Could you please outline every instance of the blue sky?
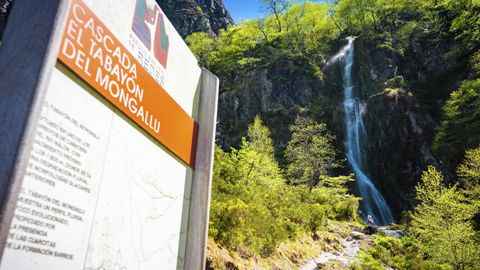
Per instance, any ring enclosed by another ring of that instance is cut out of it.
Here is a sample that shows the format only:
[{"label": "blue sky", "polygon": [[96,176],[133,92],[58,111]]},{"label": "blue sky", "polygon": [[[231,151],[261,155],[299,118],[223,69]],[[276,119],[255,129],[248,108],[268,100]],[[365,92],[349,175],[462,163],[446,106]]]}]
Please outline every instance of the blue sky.
[{"label": "blue sky", "polygon": [[223,0],[224,3],[231,15],[237,24],[238,23],[246,19],[254,19],[262,16],[265,13],[261,9],[261,0]]},{"label": "blue sky", "polygon": [[[237,24],[247,19],[252,19],[259,18],[265,15],[265,12],[262,7],[262,0],[222,0]],[[316,2],[320,0],[318,0],[311,2]]]}]

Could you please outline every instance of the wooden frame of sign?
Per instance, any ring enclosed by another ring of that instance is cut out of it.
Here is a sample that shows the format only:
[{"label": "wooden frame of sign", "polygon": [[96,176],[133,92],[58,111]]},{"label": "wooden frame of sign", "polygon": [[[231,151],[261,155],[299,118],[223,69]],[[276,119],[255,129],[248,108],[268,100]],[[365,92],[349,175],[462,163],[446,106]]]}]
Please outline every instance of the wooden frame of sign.
[{"label": "wooden frame of sign", "polygon": [[[4,251],[21,186],[26,170],[26,161],[33,146],[33,137],[39,121],[39,114],[53,70],[57,62],[61,38],[67,17],[69,0],[40,1],[36,0],[17,0],[12,10],[0,48],[0,201],[1,205],[0,220],[0,253]],[[212,172],[219,83],[218,78],[204,68],[201,75],[201,84],[198,120],[198,132],[195,162],[196,163],[191,190],[190,207],[186,240],[184,269],[204,269],[205,265]]]}]

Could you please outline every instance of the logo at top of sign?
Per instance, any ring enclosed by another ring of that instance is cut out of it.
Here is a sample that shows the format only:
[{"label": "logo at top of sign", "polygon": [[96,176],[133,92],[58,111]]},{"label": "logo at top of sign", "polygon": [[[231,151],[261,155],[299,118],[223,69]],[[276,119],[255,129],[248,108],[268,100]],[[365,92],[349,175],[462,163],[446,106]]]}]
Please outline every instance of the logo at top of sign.
[{"label": "logo at top of sign", "polygon": [[147,5],[146,0],[137,0],[134,18],[132,27],[133,31],[150,52],[152,49],[152,32],[154,32],[153,45],[153,52],[155,57],[165,69],[167,64],[169,45],[169,37],[166,32],[165,18],[159,9],[157,5],[153,5],[153,7]]}]

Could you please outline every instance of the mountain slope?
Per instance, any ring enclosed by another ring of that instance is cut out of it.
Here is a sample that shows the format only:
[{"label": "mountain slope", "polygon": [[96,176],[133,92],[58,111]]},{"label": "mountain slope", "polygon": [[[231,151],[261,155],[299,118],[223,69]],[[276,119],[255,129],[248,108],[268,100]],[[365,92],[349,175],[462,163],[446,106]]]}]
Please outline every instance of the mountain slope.
[{"label": "mountain slope", "polygon": [[[369,11],[372,7],[350,5],[353,1],[341,1],[333,18],[327,13],[332,7],[324,4],[307,4],[294,6],[279,18],[284,28],[278,29],[278,18],[272,16],[261,21],[245,23],[234,28],[216,40],[207,40],[196,35],[189,38],[191,44],[210,44],[204,47],[192,45],[204,65],[220,76],[222,82],[219,103],[218,143],[225,149],[239,146],[248,126],[256,115],[260,115],[265,124],[270,128],[279,161],[285,163],[283,152],[290,138],[288,126],[292,124],[297,115],[307,115],[327,124],[337,136],[337,149],[343,153],[344,121],[341,67],[328,61],[346,42],[345,38],[349,35],[358,36],[355,47],[354,82],[362,103],[367,136],[363,142],[365,149],[365,164],[367,172],[400,219],[402,211],[412,209],[414,204],[415,188],[422,172],[429,165],[436,165],[445,173],[449,182],[455,178],[455,169],[461,160],[466,149],[474,147],[480,143],[475,131],[478,125],[470,124],[472,130],[450,132],[447,139],[459,143],[468,141],[468,145],[457,147],[441,147],[449,151],[437,151],[431,147],[444,120],[444,105],[452,93],[459,88],[463,81],[479,77],[474,64],[478,57],[478,33],[469,31],[465,22],[477,22],[479,10],[475,5],[466,10],[458,2],[431,6],[436,1],[400,2],[391,7],[380,4],[374,7],[380,13],[372,15]],[[463,110],[471,113],[465,119],[475,121],[474,110],[467,109],[477,104],[472,101],[472,105],[466,104]],[[461,141],[452,137],[462,135]],[[365,7],[365,12],[354,13]]]}]

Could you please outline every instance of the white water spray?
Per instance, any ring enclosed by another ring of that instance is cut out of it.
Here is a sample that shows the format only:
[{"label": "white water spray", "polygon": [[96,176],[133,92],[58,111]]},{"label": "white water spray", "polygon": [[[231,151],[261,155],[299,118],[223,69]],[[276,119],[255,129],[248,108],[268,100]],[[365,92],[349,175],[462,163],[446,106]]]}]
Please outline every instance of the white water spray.
[{"label": "white water spray", "polygon": [[352,69],[354,61],[354,37],[348,37],[348,44],[339,51],[327,64],[342,60],[344,65],[343,76],[344,100],[343,105],[345,113],[345,117],[346,137],[344,142],[348,161],[354,171],[356,180],[357,190],[362,199],[361,203],[362,215],[365,219],[369,214],[373,217],[377,225],[385,225],[393,223],[394,219],[390,209],[382,195],[377,189],[371,180],[364,172],[362,168],[362,160],[363,156],[362,149],[362,141],[366,134],[363,122],[362,111],[362,104],[358,97],[354,96],[354,86],[352,80]]}]

